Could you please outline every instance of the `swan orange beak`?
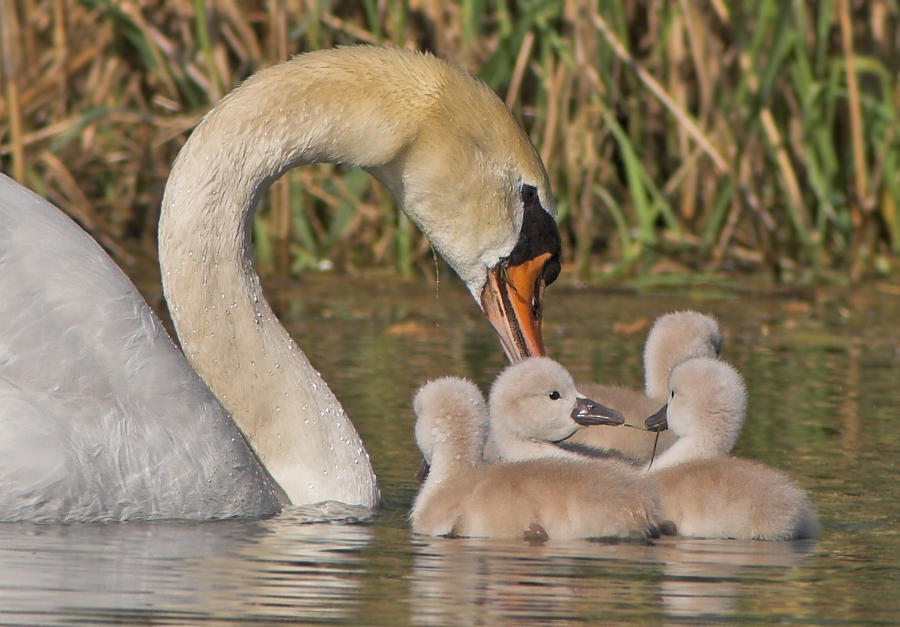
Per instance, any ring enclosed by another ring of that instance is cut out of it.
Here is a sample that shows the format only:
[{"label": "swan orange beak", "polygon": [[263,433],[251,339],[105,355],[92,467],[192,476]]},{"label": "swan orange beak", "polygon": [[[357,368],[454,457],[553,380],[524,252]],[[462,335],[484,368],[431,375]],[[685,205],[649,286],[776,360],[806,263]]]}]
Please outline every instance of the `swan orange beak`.
[{"label": "swan orange beak", "polygon": [[543,293],[545,285],[544,266],[552,255],[548,252],[516,265],[509,264],[507,260],[490,269],[481,296],[482,307],[497,333],[509,361],[515,363],[532,356],[544,356],[545,352],[542,336],[542,315]]},{"label": "swan orange beak", "polygon": [[648,430],[653,431],[662,431],[668,429],[667,420],[667,403],[658,411],[645,420],[645,425]]},{"label": "swan orange beak", "polygon": [[561,237],[554,217],[542,207],[537,188],[525,184],[521,191],[523,207],[522,223],[517,242],[510,254],[488,270],[480,298],[482,308],[494,327],[510,362],[515,363],[533,356],[546,355],[542,337],[543,294],[545,286],[553,282],[560,272]]}]

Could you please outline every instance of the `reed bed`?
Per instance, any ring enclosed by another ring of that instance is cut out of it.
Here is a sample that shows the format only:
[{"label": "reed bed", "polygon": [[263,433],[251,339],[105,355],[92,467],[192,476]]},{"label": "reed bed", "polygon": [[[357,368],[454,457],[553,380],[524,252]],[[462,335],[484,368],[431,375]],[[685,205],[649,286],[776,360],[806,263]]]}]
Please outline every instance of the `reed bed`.
[{"label": "reed bed", "polygon": [[[315,1],[311,0],[0,0],[0,167],[68,212],[122,262],[154,254],[158,207],[169,166],[194,125],[216,100],[254,71],[307,50],[353,43],[389,44],[429,50],[477,74],[501,95],[528,131],[548,167],[557,200],[567,268],[581,281],[686,272],[764,272],[778,281],[843,280],[894,272],[900,245],[900,6],[896,0],[760,0],[750,3],[721,0],[520,0],[516,2],[412,0]],[[280,180],[265,198],[254,229],[258,262],[269,272],[287,276],[306,271],[386,266],[401,274],[434,271],[429,245],[392,203],[388,193],[362,172],[325,165],[298,169]]]}]

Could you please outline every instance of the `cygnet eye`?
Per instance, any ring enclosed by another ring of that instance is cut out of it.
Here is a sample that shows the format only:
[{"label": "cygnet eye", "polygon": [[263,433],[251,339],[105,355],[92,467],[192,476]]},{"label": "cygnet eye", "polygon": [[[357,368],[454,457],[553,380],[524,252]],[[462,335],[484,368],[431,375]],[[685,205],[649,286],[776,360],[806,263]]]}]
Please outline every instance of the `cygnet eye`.
[{"label": "cygnet eye", "polygon": [[675,392],[676,391],[672,390],[670,396],[670,398],[674,398],[675,394]]},{"label": "cygnet eye", "polygon": [[552,400],[557,400],[561,398],[561,396],[559,392],[555,390],[550,392],[548,396]]}]

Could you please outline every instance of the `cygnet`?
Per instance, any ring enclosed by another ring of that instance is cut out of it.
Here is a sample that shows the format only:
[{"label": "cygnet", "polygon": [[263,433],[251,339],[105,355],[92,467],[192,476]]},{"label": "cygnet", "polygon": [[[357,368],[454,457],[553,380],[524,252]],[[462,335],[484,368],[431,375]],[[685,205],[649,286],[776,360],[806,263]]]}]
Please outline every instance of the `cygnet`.
[{"label": "cygnet", "polygon": [[[410,516],[413,532],[430,535],[558,540],[605,537],[647,538],[657,535],[657,497],[653,480],[625,463],[613,460],[597,460],[557,451],[553,442],[570,434],[582,424],[619,420],[578,395],[567,371],[550,359],[537,356],[507,368],[492,386],[490,412],[475,385],[462,379],[446,378],[430,382],[418,391],[414,399],[417,444],[432,469],[415,500]],[[500,458],[514,461],[484,462],[481,449],[489,432]]]},{"label": "cygnet", "polygon": [[786,475],[761,463],[728,456],[739,436],[746,412],[747,396],[742,378],[734,368],[722,361],[709,358],[696,358],[680,363],[670,376],[668,405],[645,421],[648,428],[668,429],[679,439],[650,465],[648,475],[656,477],[660,491],[663,518],[676,526],[678,535],[695,537],[773,540],[791,540],[819,537],[819,527],[815,512],[804,491]]}]

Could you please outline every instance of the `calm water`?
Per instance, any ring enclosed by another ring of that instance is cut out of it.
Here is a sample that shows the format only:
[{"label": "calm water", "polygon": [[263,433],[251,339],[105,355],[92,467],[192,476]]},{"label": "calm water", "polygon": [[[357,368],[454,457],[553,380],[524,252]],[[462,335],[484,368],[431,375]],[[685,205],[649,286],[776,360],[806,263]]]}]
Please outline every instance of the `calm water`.
[{"label": "calm water", "polygon": [[717,316],[726,335],[724,357],[744,372],[750,393],[749,417],[736,452],[784,468],[808,490],[820,511],[824,537],[818,542],[777,543],[667,539],[652,544],[579,542],[526,543],[413,537],[404,519],[416,490],[413,474],[419,460],[412,436],[411,394],[426,379],[449,374],[465,375],[486,387],[504,362],[498,344],[469,297],[456,284],[442,285],[439,295],[427,286],[313,280],[279,291],[278,303],[288,326],[342,400],[365,441],[380,479],[384,503],[375,514],[335,507],[327,511],[293,509],[272,520],[248,522],[46,526],[0,524],[0,624],[184,624],[253,623],[385,625],[513,625],[758,623],[782,621],[797,624],[897,624],[900,598],[900,287],[882,284],[853,292],[830,290],[774,294],[714,287],[633,293],[550,287],[545,324],[548,351],[580,379],[641,385],[641,346],[654,316],[689,307]]}]

